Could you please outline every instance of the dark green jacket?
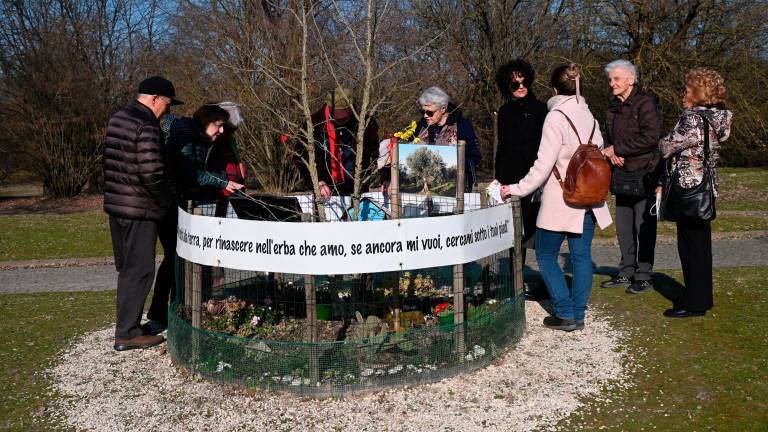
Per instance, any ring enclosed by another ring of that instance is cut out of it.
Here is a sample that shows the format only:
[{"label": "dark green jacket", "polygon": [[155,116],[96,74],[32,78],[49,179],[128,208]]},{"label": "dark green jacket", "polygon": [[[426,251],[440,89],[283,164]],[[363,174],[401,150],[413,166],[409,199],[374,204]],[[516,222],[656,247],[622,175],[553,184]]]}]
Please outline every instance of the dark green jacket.
[{"label": "dark green jacket", "polygon": [[204,131],[189,118],[181,118],[173,123],[166,147],[166,157],[170,161],[172,176],[177,189],[182,199],[208,200],[214,197],[216,192],[226,187],[229,180],[225,174],[211,171],[206,168],[214,144],[205,137]]}]

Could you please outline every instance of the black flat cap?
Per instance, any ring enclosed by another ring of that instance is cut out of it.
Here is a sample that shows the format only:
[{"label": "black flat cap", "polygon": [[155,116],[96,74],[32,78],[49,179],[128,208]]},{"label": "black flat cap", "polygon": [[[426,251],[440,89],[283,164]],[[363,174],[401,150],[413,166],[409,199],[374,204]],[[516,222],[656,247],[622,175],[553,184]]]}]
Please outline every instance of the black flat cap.
[{"label": "black flat cap", "polygon": [[175,89],[171,81],[159,76],[152,76],[140,82],[138,88],[138,93],[143,94],[165,96],[171,98],[172,102],[171,105],[179,105],[184,103],[176,98]]}]

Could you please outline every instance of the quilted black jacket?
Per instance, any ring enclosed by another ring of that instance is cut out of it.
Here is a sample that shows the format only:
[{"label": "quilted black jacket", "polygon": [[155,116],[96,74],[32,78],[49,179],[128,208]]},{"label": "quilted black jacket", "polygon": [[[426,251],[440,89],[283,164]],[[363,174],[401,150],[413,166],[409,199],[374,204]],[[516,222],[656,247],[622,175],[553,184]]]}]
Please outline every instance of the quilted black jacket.
[{"label": "quilted black jacket", "polygon": [[108,124],[104,149],[104,176],[105,182],[104,211],[113,216],[127,219],[142,220],[162,220],[172,201],[165,175],[165,166],[162,155],[162,136],[158,119],[149,108],[137,101],[133,101],[130,105],[113,115]]}]

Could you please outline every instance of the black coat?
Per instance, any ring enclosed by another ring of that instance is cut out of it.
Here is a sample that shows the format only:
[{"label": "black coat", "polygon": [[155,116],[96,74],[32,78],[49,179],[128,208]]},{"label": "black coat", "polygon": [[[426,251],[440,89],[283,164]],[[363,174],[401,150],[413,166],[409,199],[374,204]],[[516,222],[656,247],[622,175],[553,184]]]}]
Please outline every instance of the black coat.
[{"label": "black coat", "polygon": [[[495,164],[495,178],[504,185],[517,183],[526,175],[536,160],[541,138],[544,120],[548,112],[546,104],[540,101],[530,91],[524,99],[514,99],[508,102],[499,109],[498,116],[498,139]],[[533,248],[534,236],[539,205],[531,202],[532,196],[521,197],[521,205],[524,235],[523,239],[525,248]]]},{"label": "black coat", "polygon": [[543,124],[548,111],[545,103],[538,100],[530,91],[525,98],[518,100],[511,100],[500,108],[498,114],[498,139],[495,164],[495,178],[503,184],[512,184],[517,183],[526,175],[536,159],[542,133]]},{"label": "black coat", "polygon": [[161,154],[162,138],[159,121],[149,108],[137,101],[133,101],[130,105],[113,115],[108,123],[104,148],[104,176],[105,182],[104,211],[110,215],[121,218],[136,220],[162,220],[172,201],[165,175],[165,164]]},{"label": "black coat", "polygon": [[660,158],[657,148],[661,133],[661,115],[653,95],[635,87],[628,98],[622,103],[617,97],[613,98],[606,113],[605,146],[614,146],[615,155],[625,157],[624,166],[620,169],[630,172],[649,172],[654,170]]}]

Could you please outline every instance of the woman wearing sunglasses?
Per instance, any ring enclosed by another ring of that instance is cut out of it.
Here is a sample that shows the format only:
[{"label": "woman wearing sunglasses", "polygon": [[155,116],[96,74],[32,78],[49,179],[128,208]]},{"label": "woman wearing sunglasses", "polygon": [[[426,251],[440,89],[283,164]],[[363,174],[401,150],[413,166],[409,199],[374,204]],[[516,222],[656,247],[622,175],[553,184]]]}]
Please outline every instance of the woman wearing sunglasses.
[{"label": "woman wearing sunglasses", "polygon": [[452,103],[448,94],[439,87],[430,87],[422,93],[418,100],[421,107],[420,111],[422,118],[418,121],[415,133],[423,143],[439,145],[456,145],[460,139],[466,141],[465,192],[471,192],[476,180],[475,172],[481,161],[481,156],[474,130],[470,122],[464,118],[461,111]]},{"label": "woman wearing sunglasses", "polygon": [[[498,137],[495,164],[495,178],[502,184],[514,184],[519,182],[528,172],[536,159],[541,139],[544,121],[547,114],[547,105],[535,96],[532,87],[535,76],[532,66],[526,60],[518,59],[509,62],[500,67],[496,76],[497,85],[506,102],[498,110]],[[522,258],[525,263],[526,248],[534,249],[537,217],[540,205],[540,199],[533,199],[534,194],[519,198],[521,203],[523,230],[523,241]],[[542,300],[550,297],[543,283],[529,285],[525,292],[527,300]]]}]

